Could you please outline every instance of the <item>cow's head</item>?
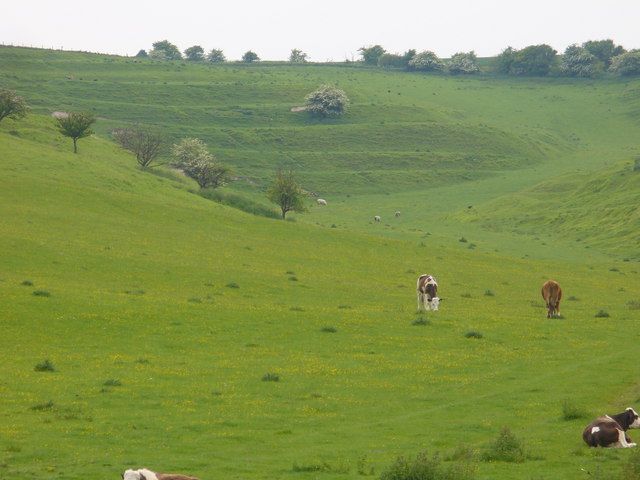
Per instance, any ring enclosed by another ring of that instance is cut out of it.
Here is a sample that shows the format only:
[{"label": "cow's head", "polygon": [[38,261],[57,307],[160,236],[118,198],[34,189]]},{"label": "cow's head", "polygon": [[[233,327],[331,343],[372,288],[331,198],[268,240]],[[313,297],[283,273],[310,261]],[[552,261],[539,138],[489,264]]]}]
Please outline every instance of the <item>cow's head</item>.
[{"label": "cow's head", "polygon": [[426,293],[427,294],[429,299],[434,299],[437,295],[437,285],[434,283],[427,283],[424,288]]},{"label": "cow's head", "polygon": [[640,417],[636,411],[632,408],[626,408],[625,412],[627,416],[629,428],[640,428]]}]

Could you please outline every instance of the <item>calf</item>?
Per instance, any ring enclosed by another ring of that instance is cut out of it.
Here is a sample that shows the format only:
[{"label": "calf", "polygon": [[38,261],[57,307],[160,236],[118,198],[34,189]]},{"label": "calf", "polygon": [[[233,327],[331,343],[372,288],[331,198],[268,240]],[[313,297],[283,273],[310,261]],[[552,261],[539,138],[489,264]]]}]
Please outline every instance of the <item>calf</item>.
[{"label": "calf", "polygon": [[122,475],[123,480],[198,480],[198,478],[190,476],[180,474],[164,473],[157,473],[145,468],[140,469],[129,469],[125,471]]},{"label": "calf", "polygon": [[541,293],[544,300],[545,300],[548,311],[547,318],[560,315],[560,301],[562,297],[562,290],[558,283],[552,280],[549,280],[543,284]]},{"label": "calf", "polygon": [[637,443],[632,443],[630,438],[625,432],[629,429],[635,429],[640,428],[640,418],[633,408],[628,408],[623,412],[616,415],[599,417],[587,426],[583,432],[583,439],[588,446],[593,447],[607,447],[626,448],[635,447]]},{"label": "calf", "polygon": [[438,285],[436,280],[432,275],[424,274],[417,279],[417,291],[418,311],[425,310],[432,310],[437,311],[439,307],[439,299],[437,296]]}]

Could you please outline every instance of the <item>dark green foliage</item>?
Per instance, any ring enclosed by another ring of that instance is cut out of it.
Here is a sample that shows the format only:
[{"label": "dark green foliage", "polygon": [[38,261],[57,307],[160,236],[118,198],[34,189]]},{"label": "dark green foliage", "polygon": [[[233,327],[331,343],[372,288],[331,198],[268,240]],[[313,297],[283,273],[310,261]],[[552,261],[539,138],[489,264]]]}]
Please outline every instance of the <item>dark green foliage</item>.
[{"label": "dark green foliage", "polygon": [[292,49],[289,58],[289,62],[294,63],[306,63],[307,61],[307,54],[302,51],[303,50],[296,49]]},{"label": "dark green foliage", "polygon": [[149,57],[158,60],[179,60],[183,58],[178,48],[167,40],[162,40],[164,41],[159,41],[152,44],[153,48],[149,53]]},{"label": "dark green foliage", "polygon": [[408,64],[408,60],[403,55],[387,53],[384,53],[379,57],[378,62],[378,66],[385,68],[406,68]]},{"label": "dark green foliage", "polygon": [[265,217],[278,219],[282,216],[272,209],[239,194],[230,192],[225,192],[213,189],[203,189],[198,193],[203,197],[217,202],[243,211],[248,213]]},{"label": "dark green foliage", "polygon": [[357,50],[359,51],[363,61],[367,65],[378,65],[379,60],[381,56],[385,53],[385,49],[379,45],[373,45],[375,46],[362,47]]},{"label": "dark green foliage", "polygon": [[222,63],[226,61],[226,58],[222,50],[218,49],[212,49],[207,55],[207,61],[211,62],[212,63]]},{"label": "dark green foliage", "polygon": [[567,421],[584,418],[588,418],[588,413],[582,408],[574,403],[569,399],[565,399],[562,404],[562,419]]},{"label": "dark green foliage", "polygon": [[24,117],[27,113],[28,107],[23,97],[17,95],[15,91],[4,89],[0,89],[0,121],[6,117],[14,119],[18,119]]},{"label": "dark green foliage", "polygon": [[596,318],[606,318],[610,317],[609,313],[607,311],[603,310],[599,310],[595,315]]},{"label": "dark green foliage", "polygon": [[455,462],[448,465],[443,463],[438,455],[429,456],[428,453],[423,451],[417,455],[415,459],[400,457],[389,467],[382,472],[379,480],[469,480],[476,477],[476,468],[475,464],[466,462]]},{"label": "dark green foliage", "polygon": [[204,50],[200,45],[195,45],[188,48],[184,51],[185,58],[189,61],[204,61]]},{"label": "dark green foliage", "polygon": [[478,331],[473,330],[471,331],[466,332],[464,336],[467,338],[483,339],[483,335],[482,333]]},{"label": "dark green foliage", "polygon": [[35,365],[34,370],[38,372],[51,372],[55,371],[55,368],[52,362],[48,359],[45,360]]},{"label": "dark green foliage", "polygon": [[553,48],[545,44],[539,45],[532,45],[520,50],[516,50],[510,47],[504,50],[496,59],[496,72],[504,74],[522,76],[546,76],[549,72],[555,60],[556,52]]},{"label": "dark green foliage", "polygon": [[32,295],[40,297],[50,297],[51,295],[49,291],[43,290],[37,290],[33,291]]},{"label": "dark green foliage", "polygon": [[254,52],[250,50],[246,52],[245,52],[242,57],[242,61],[246,63],[251,63],[256,62],[260,60],[259,56]]},{"label": "dark green foliage", "polygon": [[269,382],[278,382],[280,379],[279,375],[275,373],[267,373],[262,377],[262,381]]},{"label": "dark green foliage", "polygon": [[135,56],[137,58],[148,58],[148,54],[145,49],[141,49]]},{"label": "dark green foliage", "polygon": [[297,182],[292,171],[285,172],[279,169],[276,174],[274,179],[267,192],[267,198],[272,202],[276,204],[280,207],[282,215],[282,219],[285,219],[287,213],[291,211],[303,213],[307,210],[304,204],[305,193]]},{"label": "dark green foliage", "polygon": [[120,380],[116,379],[107,379],[103,384],[103,386],[110,387],[117,387],[122,386],[122,384]]},{"label": "dark green foliage", "polygon": [[523,442],[512,433],[508,427],[503,427],[496,440],[488,446],[481,456],[481,459],[488,462],[497,461],[517,463],[525,462],[526,456]]},{"label": "dark green foliage", "polygon": [[627,52],[612,58],[609,70],[619,75],[626,76],[640,75],[640,50],[632,50],[634,51]]},{"label": "dark green foliage", "polygon": [[77,140],[88,136],[94,133],[89,127],[95,122],[95,116],[89,112],[70,112],[59,116],[55,119],[59,130],[62,135],[69,137],[73,140],[74,153],[77,153]]},{"label": "dark green foliage", "polygon": [[611,39],[592,41],[583,42],[582,47],[597,59],[604,64],[605,68],[610,66],[612,58],[618,55],[625,53],[625,49],[621,46],[616,46]]}]

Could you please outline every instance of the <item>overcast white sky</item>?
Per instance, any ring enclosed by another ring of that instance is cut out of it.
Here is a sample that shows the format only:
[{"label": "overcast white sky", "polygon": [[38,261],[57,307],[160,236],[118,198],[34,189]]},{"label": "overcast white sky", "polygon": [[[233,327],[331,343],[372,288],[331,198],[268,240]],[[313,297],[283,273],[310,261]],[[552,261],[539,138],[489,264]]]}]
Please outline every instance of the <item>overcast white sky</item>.
[{"label": "overcast white sky", "polygon": [[7,44],[133,55],[141,48],[149,49],[154,41],[167,39],[182,49],[199,44],[208,52],[212,47],[222,49],[228,59],[238,59],[250,48],[264,60],[284,60],[292,48],[301,48],[314,61],[357,59],[359,46],[381,44],[387,51],[402,52],[410,48],[435,51],[439,56],[446,57],[458,51],[475,50],[479,56],[497,55],[506,46],[521,47],[545,42],[561,52],[570,44],[588,40],[610,38],[628,48],[640,48],[640,0],[461,0],[425,1],[273,0],[181,1],[117,0],[94,2],[86,0],[0,0],[2,20],[0,43]]}]

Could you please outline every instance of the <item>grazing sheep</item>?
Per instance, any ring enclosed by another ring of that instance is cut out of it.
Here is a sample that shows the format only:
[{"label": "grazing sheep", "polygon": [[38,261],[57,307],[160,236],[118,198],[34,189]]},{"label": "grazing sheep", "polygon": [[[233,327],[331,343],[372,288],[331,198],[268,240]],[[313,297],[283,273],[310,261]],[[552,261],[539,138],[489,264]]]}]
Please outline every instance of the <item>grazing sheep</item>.
[{"label": "grazing sheep", "polygon": [[374,221],[377,222],[381,222],[381,217],[377,215],[375,216],[374,217]]},{"label": "grazing sheep", "polygon": [[122,475],[122,480],[198,480],[198,478],[181,474],[161,473],[154,472],[146,468],[136,469],[138,470],[130,469],[126,470]]},{"label": "grazing sheep", "polygon": [[396,211],[395,213],[395,217],[399,217],[401,216],[401,212],[400,211]]},{"label": "grazing sheep", "polygon": [[327,206],[327,201],[325,199],[319,198],[317,200],[317,204],[321,206]]}]

